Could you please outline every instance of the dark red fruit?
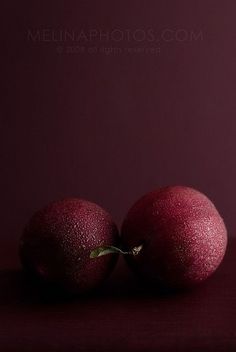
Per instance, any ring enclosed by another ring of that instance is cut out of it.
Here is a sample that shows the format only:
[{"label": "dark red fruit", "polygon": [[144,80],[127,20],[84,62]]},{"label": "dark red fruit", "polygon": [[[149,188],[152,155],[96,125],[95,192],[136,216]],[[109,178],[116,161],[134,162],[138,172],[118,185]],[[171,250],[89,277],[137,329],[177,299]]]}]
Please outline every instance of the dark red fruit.
[{"label": "dark red fruit", "polygon": [[129,211],[123,223],[121,234],[121,239],[124,247],[128,250],[143,243],[143,247],[139,254],[135,256],[125,256],[128,262],[136,272],[155,283],[160,283],[174,288],[185,287],[190,287],[205,280],[216,270],[222,260],[225,253],[227,242],[227,232],[223,221],[221,217],[213,204],[205,195],[191,188],[178,186],[161,188],[147,194],[137,201]]},{"label": "dark red fruit", "polygon": [[90,252],[95,248],[102,245],[117,245],[118,239],[118,230],[111,217],[106,211],[96,204],[83,200],[71,198],[52,203],[43,209],[35,213],[29,222],[24,231],[20,244],[20,255],[23,266],[29,271],[39,277],[44,281],[58,286],[67,291],[74,293],[81,293],[89,290],[99,285],[111,272],[116,262],[117,258],[117,254],[111,254],[97,258],[90,259]]}]

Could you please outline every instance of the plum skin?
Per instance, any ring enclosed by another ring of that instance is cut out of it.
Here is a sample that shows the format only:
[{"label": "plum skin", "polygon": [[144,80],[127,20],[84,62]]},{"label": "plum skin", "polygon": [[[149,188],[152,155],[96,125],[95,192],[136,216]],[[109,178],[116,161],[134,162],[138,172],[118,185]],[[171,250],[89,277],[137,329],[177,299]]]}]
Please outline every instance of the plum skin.
[{"label": "plum skin", "polygon": [[212,202],[203,194],[193,188],[181,186],[170,186],[157,189],[145,195],[134,204],[129,211],[122,225],[121,234],[121,241],[124,248],[129,249],[141,244],[143,244],[143,250],[136,256],[126,256],[127,261],[130,266],[136,273],[150,282],[163,286],[163,285],[174,289],[192,287],[207,279],[217,268],[223,259],[226,250],[227,242],[227,231],[223,220]]},{"label": "plum skin", "polygon": [[116,263],[118,256],[114,254],[92,259],[89,256],[91,251],[95,248],[101,245],[118,245],[119,239],[118,230],[109,213],[96,204],[82,199],[72,198],[68,198],[51,203],[47,206],[34,214],[25,228],[20,241],[19,254],[24,269],[33,276],[38,278],[45,283],[54,285],[65,292],[74,294],[87,292],[100,285],[111,273]]}]

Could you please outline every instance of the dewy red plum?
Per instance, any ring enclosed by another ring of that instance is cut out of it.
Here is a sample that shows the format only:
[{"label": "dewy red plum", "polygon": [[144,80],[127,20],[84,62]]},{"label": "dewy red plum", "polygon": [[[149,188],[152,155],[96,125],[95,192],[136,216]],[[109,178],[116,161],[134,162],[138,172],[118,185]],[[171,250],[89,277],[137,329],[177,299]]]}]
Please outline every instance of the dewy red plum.
[{"label": "dewy red plum", "polygon": [[99,285],[111,272],[116,262],[117,258],[117,254],[111,254],[97,258],[91,259],[90,254],[93,248],[102,245],[117,245],[118,239],[118,230],[111,217],[106,211],[99,206],[86,200],[71,198],[51,203],[47,206],[34,214],[25,229],[20,242],[20,255],[23,266],[34,275],[51,284],[55,284],[62,289],[72,293],[81,293],[86,292]]},{"label": "dewy red plum", "polygon": [[128,251],[137,246],[141,246],[142,248],[138,255],[129,255],[125,256],[129,264],[134,271],[154,283],[161,283],[170,287],[176,288],[183,287],[190,287],[203,281],[209,277],[217,268],[221,262],[225,253],[227,242],[227,232],[224,222],[219,213],[211,201],[203,194],[198,191],[188,187],[178,186],[159,188],[158,189],[145,195],[134,204],[129,211],[123,223],[121,233],[121,239],[124,247]]}]

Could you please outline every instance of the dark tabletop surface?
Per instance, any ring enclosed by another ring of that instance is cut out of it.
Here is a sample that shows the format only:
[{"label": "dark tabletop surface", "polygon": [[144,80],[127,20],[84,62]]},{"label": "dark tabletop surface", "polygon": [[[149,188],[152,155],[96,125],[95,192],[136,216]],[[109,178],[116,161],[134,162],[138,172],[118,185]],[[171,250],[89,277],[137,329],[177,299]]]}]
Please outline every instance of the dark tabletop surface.
[{"label": "dark tabletop surface", "polygon": [[121,260],[112,276],[100,290],[91,296],[64,301],[60,298],[45,299],[36,287],[25,280],[20,271],[16,248],[12,245],[3,243],[0,250],[0,262],[1,266],[0,279],[0,351],[50,351],[125,351],[236,351],[236,284],[235,273],[236,241],[231,240],[224,261],[218,270],[210,279],[195,290],[179,293],[159,293],[154,290],[143,287],[132,275]]}]

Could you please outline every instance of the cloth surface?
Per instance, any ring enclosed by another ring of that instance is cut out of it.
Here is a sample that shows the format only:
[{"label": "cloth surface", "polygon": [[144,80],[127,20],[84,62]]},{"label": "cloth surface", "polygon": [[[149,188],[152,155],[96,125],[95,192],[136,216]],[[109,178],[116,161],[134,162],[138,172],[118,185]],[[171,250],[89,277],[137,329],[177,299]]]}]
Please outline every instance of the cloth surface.
[{"label": "cloth surface", "polygon": [[236,284],[235,273],[236,241],[231,241],[224,260],[217,272],[206,282],[194,290],[176,293],[161,293],[146,287],[137,281],[121,259],[112,276],[101,289],[88,296],[67,301],[56,298],[45,299],[37,289],[22,276],[16,253],[10,247],[3,245],[0,252],[0,309],[0,350],[6,352],[11,351],[43,351],[47,352],[78,351],[205,351],[236,351]]}]

